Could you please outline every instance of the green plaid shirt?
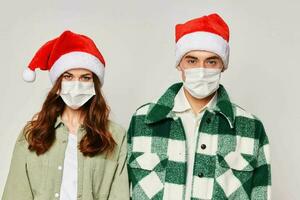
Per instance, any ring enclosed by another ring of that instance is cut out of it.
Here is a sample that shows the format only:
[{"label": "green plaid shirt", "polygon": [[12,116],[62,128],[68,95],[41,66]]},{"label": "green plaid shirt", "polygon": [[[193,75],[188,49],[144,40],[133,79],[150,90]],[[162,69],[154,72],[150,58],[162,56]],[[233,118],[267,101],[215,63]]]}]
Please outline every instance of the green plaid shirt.
[{"label": "green plaid shirt", "polygon": [[[199,127],[199,132],[196,144],[193,172],[193,180],[191,196],[192,200],[212,199],[217,200],[266,200],[271,198],[271,180],[269,146],[268,139],[261,121],[254,116],[231,102],[222,84],[217,91],[217,102],[215,107],[206,109]],[[128,168],[131,187],[131,196],[133,200],[161,199],[172,200],[184,200],[186,194],[185,189],[187,169],[187,150],[186,135],[180,118],[172,110],[174,103],[174,98],[182,86],[182,82],[171,86],[157,102],[144,105],[137,110],[132,118],[128,132]]]}]

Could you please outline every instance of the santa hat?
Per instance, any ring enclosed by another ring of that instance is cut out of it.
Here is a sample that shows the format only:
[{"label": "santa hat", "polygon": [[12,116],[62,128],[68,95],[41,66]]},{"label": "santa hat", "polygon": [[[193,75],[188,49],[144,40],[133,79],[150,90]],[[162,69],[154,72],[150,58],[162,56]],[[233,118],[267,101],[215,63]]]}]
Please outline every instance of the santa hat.
[{"label": "santa hat", "polygon": [[228,68],[229,54],[229,30],[228,26],[224,20],[217,14],[212,14],[207,16],[203,16],[199,18],[193,19],[183,24],[176,25],[176,66],[178,66],[183,56],[187,53],[193,50],[203,50],[207,51],[212,52],[220,56],[222,60],[224,65],[224,69]]},{"label": "santa hat", "polygon": [[28,67],[24,70],[23,75],[23,79],[28,82],[33,82],[36,76],[35,69],[48,70],[52,84],[53,82],[53,85],[60,75],[62,75],[66,71],[76,68],[81,68],[89,70],[98,76],[102,85],[104,80],[104,74],[105,62],[103,57],[99,51],[95,44],[91,39],[86,36],[74,33],[70,31],[65,31],[58,37],[54,39],[49,41],[40,48],[36,53],[30,63]]}]

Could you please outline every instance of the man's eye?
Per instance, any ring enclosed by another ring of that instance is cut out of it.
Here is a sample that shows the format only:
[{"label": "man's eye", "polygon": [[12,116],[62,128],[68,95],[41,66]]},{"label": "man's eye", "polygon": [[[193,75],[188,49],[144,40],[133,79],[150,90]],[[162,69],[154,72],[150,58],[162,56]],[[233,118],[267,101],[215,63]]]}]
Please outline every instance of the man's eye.
[{"label": "man's eye", "polygon": [[208,64],[213,65],[217,64],[217,62],[213,60],[209,61],[208,60]]},{"label": "man's eye", "polygon": [[195,64],[197,62],[194,60],[188,60],[187,62],[191,64]]}]

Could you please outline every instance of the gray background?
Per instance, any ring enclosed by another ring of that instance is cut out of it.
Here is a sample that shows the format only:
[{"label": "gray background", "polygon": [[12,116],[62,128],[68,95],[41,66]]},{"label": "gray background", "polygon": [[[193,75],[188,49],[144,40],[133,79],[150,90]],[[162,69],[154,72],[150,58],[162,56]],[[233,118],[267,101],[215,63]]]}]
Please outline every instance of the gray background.
[{"label": "gray background", "polygon": [[273,186],[273,200],[279,200],[286,199],[290,200],[299,199],[299,189],[300,177],[299,172],[300,164],[298,151],[300,123],[299,105],[300,99],[299,91],[297,87],[300,83],[299,78],[299,52],[300,26],[298,20],[300,16],[300,4],[297,0],[284,1],[264,0],[240,1],[236,0],[216,1],[201,0],[189,1],[170,0],[162,1],[155,0],[119,1],[112,0],[108,1],[80,1],[76,0],[54,1],[18,1],[14,0],[6,1],[1,0],[0,17],[0,54],[1,66],[0,90],[1,94],[0,115],[0,135],[1,139],[0,152],[1,157],[0,172],[0,190],[1,196],[7,175],[14,143],[19,131],[35,112],[39,111],[42,103],[51,85],[47,72],[37,71],[37,81],[31,85],[22,81],[22,71],[27,65],[38,48],[47,41],[59,35],[63,30],[68,29],[88,35],[93,38],[102,52],[107,62],[104,93],[112,109],[112,118],[127,128],[131,116],[137,107],[160,96],[170,84],[179,80],[179,75],[174,66],[174,27],[176,23],[180,23],[199,16],[213,12],[218,12],[229,24],[231,31],[231,52],[229,68],[222,76],[222,82],[230,93],[232,100],[257,116],[263,121],[271,143]]}]

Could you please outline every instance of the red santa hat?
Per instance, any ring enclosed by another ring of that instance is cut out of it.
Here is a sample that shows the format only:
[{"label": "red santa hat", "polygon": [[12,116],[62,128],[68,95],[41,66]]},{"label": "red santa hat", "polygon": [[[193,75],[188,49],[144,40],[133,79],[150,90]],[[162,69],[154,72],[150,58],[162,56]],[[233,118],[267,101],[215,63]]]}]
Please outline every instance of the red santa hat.
[{"label": "red santa hat", "polygon": [[212,14],[207,16],[203,16],[199,18],[193,19],[183,24],[176,25],[176,66],[178,66],[183,56],[187,53],[193,50],[202,50],[209,51],[215,53],[220,56],[222,60],[224,65],[224,69],[228,68],[229,54],[230,51],[228,41],[229,43],[229,30],[228,26],[224,20],[217,14]]},{"label": "red santa hat", "polygon": [[54,84],[58,77],[68,70],[76,68],[81,68],[89,70],[98,76],[102,85],[104,80],[104,74],[105,62],[103,57],[93,41],[89,37],[71,32],[72,31],[65,31],[58,37],[54,39],[49,41],[40,48],[36,53],[30,63],[28,67],[24,70],[23,75],[23,79],[28,82],[33,82],[36,76],[35,69],[48,70],[50,77],[52,83]]}]

